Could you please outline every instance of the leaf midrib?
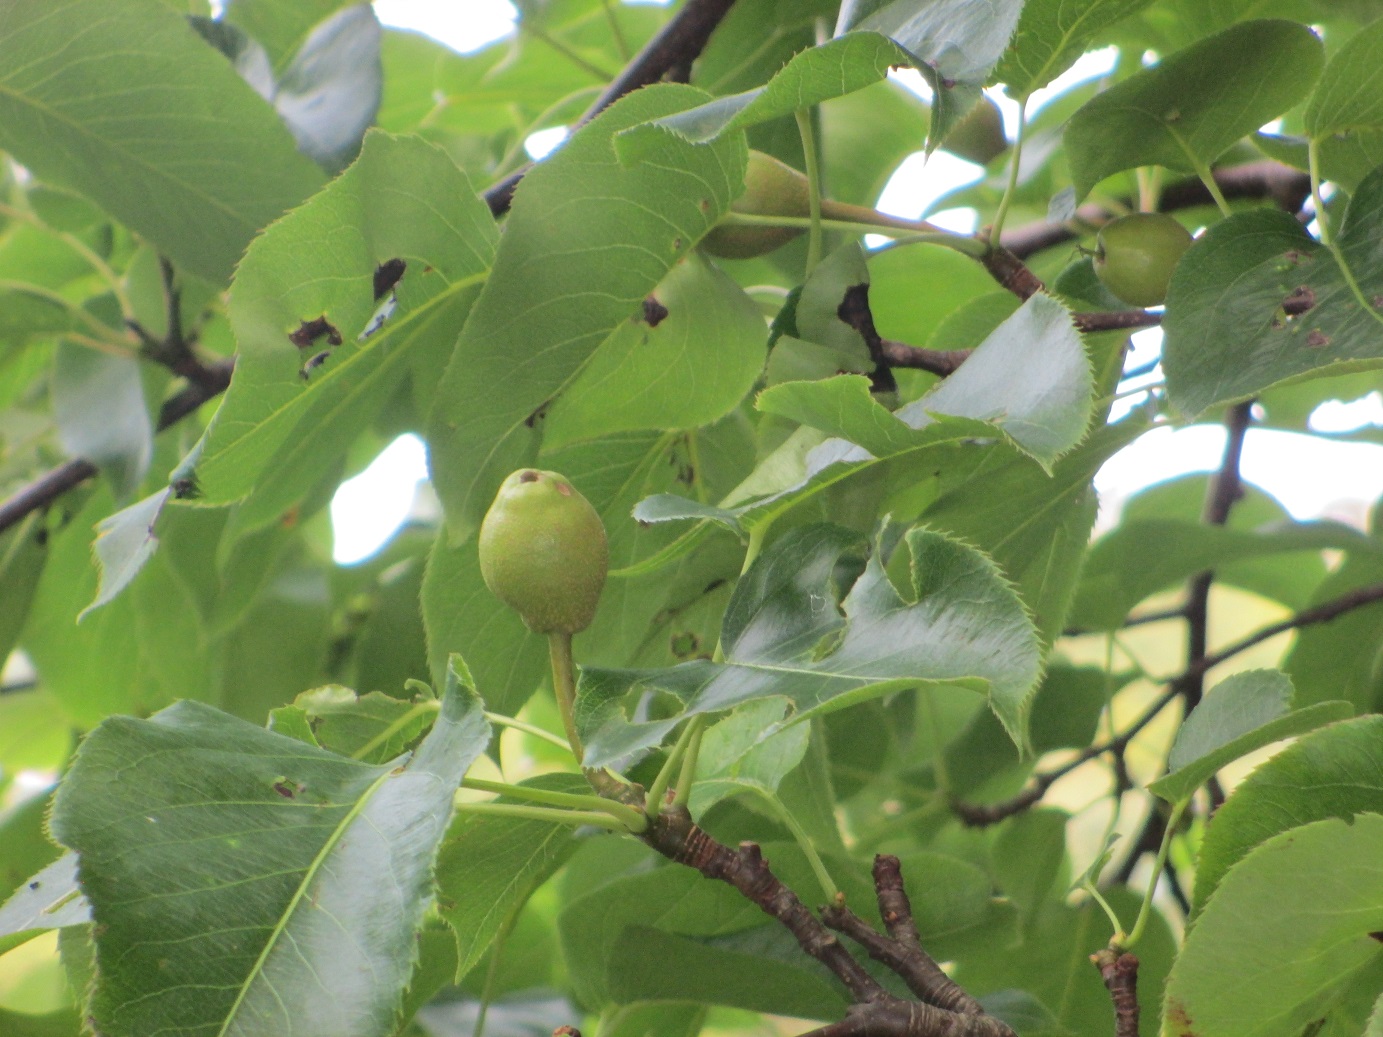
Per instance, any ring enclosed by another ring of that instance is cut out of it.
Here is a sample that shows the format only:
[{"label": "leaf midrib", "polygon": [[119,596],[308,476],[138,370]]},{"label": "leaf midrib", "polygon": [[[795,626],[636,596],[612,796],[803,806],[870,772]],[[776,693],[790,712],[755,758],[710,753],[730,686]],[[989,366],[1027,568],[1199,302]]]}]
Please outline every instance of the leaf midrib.
[{"label": "leaf midrib", "polygon": [[228,1011],[224,1022],[216,1037],[225,1037],[256,981],[262,977],[269,957],[293,917],[298,906],[306,896],[326,860],[348,829],[359,816],[375,794],[392,775],[394,771],[384,771],[362,794],[324,844],[305,872],[301,881],[270,935],[263,949],[250,970],[234,1002]]}]

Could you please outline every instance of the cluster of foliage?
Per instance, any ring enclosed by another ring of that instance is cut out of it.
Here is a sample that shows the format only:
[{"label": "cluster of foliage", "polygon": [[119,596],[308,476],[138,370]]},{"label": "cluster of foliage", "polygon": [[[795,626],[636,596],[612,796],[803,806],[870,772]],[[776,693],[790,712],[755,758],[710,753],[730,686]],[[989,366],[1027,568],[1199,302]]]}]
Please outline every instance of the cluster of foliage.
[{"label": "cluster of foliage", "polygon": [[[760,1012],[824,1021],[826,1034],[1345,1036],[1383,1033],[1383,676],[1383,532],[1297,520],[1237,475],[1249,425],[1304,432],[1317,405],[1377,389],[1383,341],[1383,2],[1364,0],[691,0],[665,7],[592,0],[522,0],[512,37],[465,56],[339,0],[232,0],[217,20],[199,0],[4,0],[0,14],[0,462],[0,792],[0,1030],[6,1037],[536,1034],[584,1020],[603,1037],[755,1026]],[[485,589],[474,534],[504,477],[527,466],[564,473],[604,520],[612,569],[592,625],[577,635],[532,632]],[[411,523],[366,564],[334,566],[327,506],[340,482],[409,430],[426,439],[439,515]],[[1220,472],[1149,488],[1093,544],[1095,471],[1152,426],[1222,420],[1228,441]],[[987,162],[985,179],[936,203],[976,208],[986,229],[970,237],[870,209],[902,160],[925,147]],[[1029,101],[1087,51],[1114,46],[1114,69],[1039,106]],[[743,192],[752,154],[801,170],[782,205]],[[1152,382],[1126,362],[1132,331],[1161,324],[1166,338]],[[1101,226],[1132,211],[1159,212],[1197,234],[1157,237]],[[982,88],[998,84],[1022,109],[1017,135],[1002,137]],[[1296,736],[1225,795],[1220,772],[1247,754]],[[574,132],[549,158],[525,165],[525,140],[558,125]],[[61,772],[56,790],[22,799],[20,776]],[[933,88],[926,103],[887,76],[914,67]],[[1115,409],[1137,375],[1144,402]]]}]

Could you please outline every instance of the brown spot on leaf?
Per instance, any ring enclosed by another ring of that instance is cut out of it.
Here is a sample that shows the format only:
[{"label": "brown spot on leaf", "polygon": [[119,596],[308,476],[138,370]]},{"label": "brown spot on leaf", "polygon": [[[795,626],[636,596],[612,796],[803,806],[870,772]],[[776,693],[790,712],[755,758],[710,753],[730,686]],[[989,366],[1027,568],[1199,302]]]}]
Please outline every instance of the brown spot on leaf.
[{"label": "brown spot on leaf", "polygon": [[315,354],[309,358],[302,366],[299,373],[301,379],[305,381],[309,380],[311,372],[323,365],[330,356],[329,350],[325,350]]},{"label": "brown spot on leaf", "polygon": [[1197,1032],[1194,1027],[1190,1016],[1183,1002],[1172,998],[1168,1004],[1166,1021],[1172,1033],[1177,1037],[1197,1037]]},{"label": "brown spot on leaf", "polygon": [[1306,341],[1307,347],[1315,349],[1322,349],[1329,345],[1331,341],[1330,337],[1325,334],[1318,328],[1311,330],[1308,334]]},{"label": "brown spot on leaf", "polygon": [[1369,933],[1368,936],[1372,939],[1383,944],[1383,931],[1375,931]]},{"label": "brown spot on leaf", "polygon": [[289,333],[289,340],[296,346],[301,349],[311,348],[318,339],[325,336],[332,347],[342,344],[342,338],[338,329],[323,316],[314,319],[302,321],[297,329]]},{"label": "brown spot on leaf", "polygon": [[1315,306],[1317,302],[1317,295],[1310,286],[1302,285],[1294,289],[1283,299],[1282,308],[1287,315],[1296,315],[1306,312]]},{"label": "brown spot on leaf", "polygon": [[643,321],[651,328],[657,327],[669,314],[669,310],[657,299],[650,295],[643,300]]}]

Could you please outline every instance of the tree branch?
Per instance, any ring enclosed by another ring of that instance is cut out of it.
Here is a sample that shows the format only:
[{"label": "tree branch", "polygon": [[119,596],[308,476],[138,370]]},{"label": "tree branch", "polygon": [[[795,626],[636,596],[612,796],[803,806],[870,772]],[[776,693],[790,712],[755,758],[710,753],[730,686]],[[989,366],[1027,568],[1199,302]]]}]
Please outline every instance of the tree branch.
[{"label": "tree branch", "polygon": [[1110,995],[1114,1007],[1116,1022],[1115,1037],[1138,1037],[1140,1012],[1137,994],[1137,975],[1139,964],[1137,957],[1127,952],[1120,954],[1109,948],[1103,948],[1090,956],[1090,960],[1095,964]]},{"label": "tree branch", "polygon": [[[639,88],[656,82],[671,71],[685,69],[701,53],[714,31],[733,5],[734,0],[689,0],[609,84],[577,121],[576,127],[584,125],[619,98]],[[496,217],[506,212],[511,204],[515,187],[531,167],[531,163],[510,174],[487,189],[482,196]]]},{"label": "tree branch", "polygon": [[[86,459],[77,458],[58,466],[21,488],[0,504],[0,533],[17,524],[29,513],[48,506],[65,493],[96,475],[99,469]],[[191,383],[165,402],[160,412],[157,431],[163,431],[223,392],[229,384],[233,365],[232,358],[203,366],[204,376],[201,381]]]},{"label": "tree branch", "polygon": [[868,298],[869,286],[867,282],[849,287],[837,309],[837,317],[860,334],[875,365],[874,371],[870,375],[870,392],[897,392],[897,383],[890,368],[884,344],[875,326]]},{"label": "tree branch", "polygon": [[[985,1013],[981,1006],[947,976],[921,946],[896,857],[878,856],[874,868],[876,894],[890,936],[884,937],[844,907],[843,900],[823,909],[819,919],[772,873],[755,843],[742,843],[735,851],[720,843],[694,824],[683,805],[665,807],[638,838],[670,860],[694,868],[709,878],[728,883],[790,931],[802,949],[830,970],[845,986],[854,1002],[843,1020],[811,1032],[807,1037],[1016,1037],[1005,1023]],[[845,933],[903,978],[919,1000],[909,1001],[893,996],[866,972],[827,926]]]},{"label": "tree branch", "polygon": [[[1226,199],[1270,198],[1288,212],[1297,212],[1310,194],[1309,175],[1273,161],[1261,161],[1214,170],[1214,180]],[[1026,258],[1042,250],[1077,238],[1091,227],[1098,227],[1113,217],[1103,206],[1091,203],[1080,207],[1076,212],[1074,220],[1063,223],[1040,222],[1015,229],[1002,237],[1003,246],[1019,258]],[[1163,189],[1160,200],[1160,211],[1170,211],[1215,203],[1204,184],[1196,177],[1169,185]],[[1136,204],[1132,199],[1124,199],[1131,208]]]}]

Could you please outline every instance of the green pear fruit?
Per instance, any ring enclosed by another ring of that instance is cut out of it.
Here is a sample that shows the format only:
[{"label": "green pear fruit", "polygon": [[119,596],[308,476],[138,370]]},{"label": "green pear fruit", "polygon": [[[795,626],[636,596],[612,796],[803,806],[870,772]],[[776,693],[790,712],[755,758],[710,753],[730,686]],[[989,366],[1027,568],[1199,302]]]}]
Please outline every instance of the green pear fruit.
[{"label": "green pear fruit", "polygon": [[[731,206],[731,213],[807,218],[810,214],[810,191],[808,179],[804,174],[767,154],[750,149],[744,191]],[[776,250],[802,233],[802,228],[755,226],[739,226],[722,224],[713,228],[702,240],[701,247],[714,256],[737,259],[759,256]]]},{"label": "green pear fruit", "polygon": [[529,628],[539,634],[580,632],[592,622],[609,567],[608,545],[602,520],[589,502],[562,474],[523,468],[506,477],[481,524],[478,547],[481,572],[488,589],[518,613]]},{"label": "green pear fruit", "polygon": [[1158,213],[1136,213],[1108,222],[1099,231],[1093,264],[1097,276],[1109,291],[1125,303],[1140,307],[1158,305],[1164,301],[1173,270],[1193,241],[1189,232],[1171,216]]},{"label": "green pear fruit", "polygon": [[1008,149],[1009,143],[1005,132],[1002,114],[994,101],[987,97],[981,97],[980,101],[959,121],[947,135],[942,143],[943,148],[956,156],[984,166]]}]

